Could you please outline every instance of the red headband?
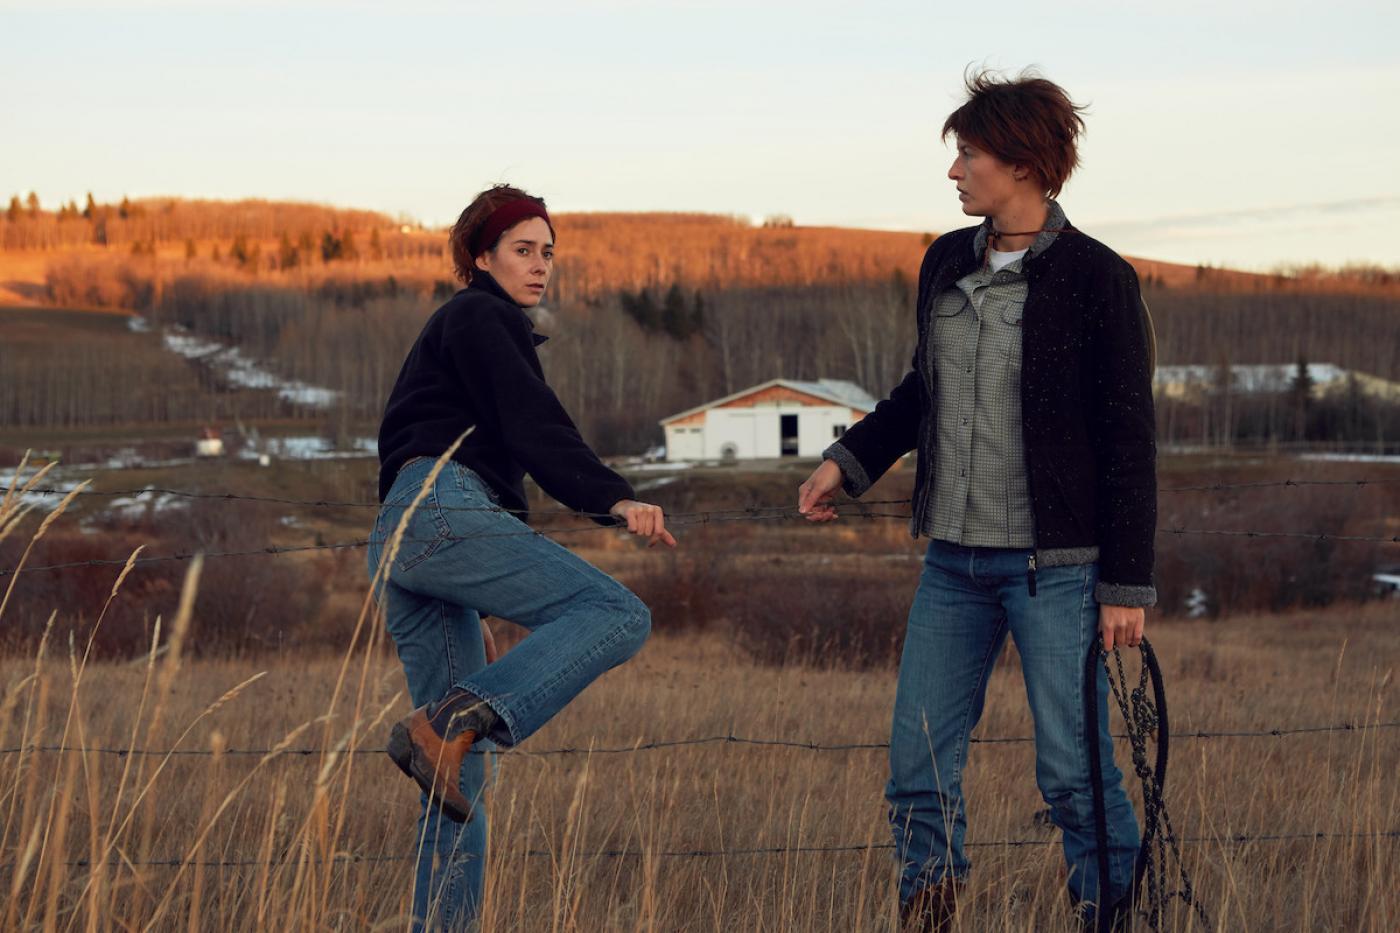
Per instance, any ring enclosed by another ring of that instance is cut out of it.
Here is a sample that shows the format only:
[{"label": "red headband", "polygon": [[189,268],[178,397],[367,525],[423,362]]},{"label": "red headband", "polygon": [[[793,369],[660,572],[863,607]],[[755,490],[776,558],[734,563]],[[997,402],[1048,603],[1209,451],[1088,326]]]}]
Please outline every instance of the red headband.
[{"label": "red headband", "polygon": [[469,240],[469,254],[474,258],[493,248],[505,232],[518,223],[530,217],[538,217],[544,220],[550,229],[551,237],[555,232],[544,205],[531,198],[518,198],[501,205],[492,212],[486,221]]}]

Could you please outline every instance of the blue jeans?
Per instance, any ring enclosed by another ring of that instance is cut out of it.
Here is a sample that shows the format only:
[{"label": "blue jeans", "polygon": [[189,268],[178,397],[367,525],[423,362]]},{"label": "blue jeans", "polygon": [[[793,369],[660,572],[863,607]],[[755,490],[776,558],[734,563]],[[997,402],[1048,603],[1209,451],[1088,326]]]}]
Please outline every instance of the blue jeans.
[{"label": "blue jeans", "polygon": [[[901,864],[900,898],[906,902],[921,888],[949,876],[964,879],[971,865],[964,852],[966,821],[962,781],[971,735],[982,714],[988,679],[1009,630],[1018,650],[1034,725],[1037,785],[1062,835],[1072,899],[1109,905],[1129,889],[1139,844],[1137,821],[1112,758],[1112,740],[1107,728],[1107,674],[1099,667],[1099,735],[1086,736],[1083,694],[1084,661],[1098,630],[1098,605],[1093,596],[1098,565],[1090,564],[1038,569],[1036,595],[1029,595],[1027,572],[1029,550],[964,547],[936,540],[930,542],[910,615],[899,674],[890,748],[891,777],[886,791],[896,852]],[[1108,830],[1110,878],[1108,898],[1100,900],[1088,743],[1100,742]]]},{"label": "blue jeans", "polygon": [[[618,582],[501,509],[492,490],[470,469],[450,461],[411,517],[400,548],[379,593],[388,627],[404,669],[414,707],[437,700],[454,687],[464,688],[486,702],[501,720],[490,741],[514,746],[535,732],[598,676],[636,654],[651,629],[648,608]],[[415,927],[454,930],[469,928],[479,912],[486,852],[486,815],[481,807],[470,822],[457,824],[423,802],[413,900]],[[388,540],[432,469],[432,460],[417,460],[402,468],[381,508],[370,541],[368,559],[372,577],[379,566]],[[531,630],[529,637],[492,664],[486,665],[480,622],[482,613],[508,619]],[[460,788],[468,800],[479,801],[485,785],[484,755],[468,754],[460,774]]]}]

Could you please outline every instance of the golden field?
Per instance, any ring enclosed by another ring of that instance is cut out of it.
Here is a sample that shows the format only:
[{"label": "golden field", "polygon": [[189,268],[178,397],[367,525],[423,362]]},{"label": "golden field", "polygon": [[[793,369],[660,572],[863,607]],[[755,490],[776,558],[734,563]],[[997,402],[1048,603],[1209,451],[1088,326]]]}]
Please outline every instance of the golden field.
[{"label": "golden field", "polygon": [[[159,652],[142,660],[86,662],[84,639],[49,638],[38,651],[2,662],[0,801],[5,929],[394,929],[405,925],[417,794],[378,749],[391,721],[408,710],[401,675],[371,612],[362,615],[341,656],[290,651],[243,659],[193,658],[195,566],[178,611],[161,626]],[[652,742],[730,736],[830,745],[882,743],[893,698],[894,672],[888,666],[849,671],[835,655],[779,666],[758,664],[738,648],[732,629],[657,635],[634,661],[607,675],[518,751],[502,754],[489,805],[491,856],[484,916],[486,930],[893,930],[892,872],[882,796],[886,768],[881,748],[826,750],[727,742],[645,749]],[[1392,930],[1400,916],[1396,773],[1400,747],[1389,696],[1400,645],[1393,601],[1149,627],[1166,676],[1174,741],[1167,797],[1190,875],[1218,930]],[[1030,744],[978,744],[967,775],[975,872],[958,921],[961,930],[1070,930],[1057,834],[1039,821]],[[1031,727],[1012,653],[995,673],[979,737],[1026,737]],[[1187,733],[1284,730],[1342,723],[1368,727],[1356,731],[1192,739]],[[1201,929],[1179,906],[1171,929]],[[176,755],[122,753],[127,749],[178,750]]]}]

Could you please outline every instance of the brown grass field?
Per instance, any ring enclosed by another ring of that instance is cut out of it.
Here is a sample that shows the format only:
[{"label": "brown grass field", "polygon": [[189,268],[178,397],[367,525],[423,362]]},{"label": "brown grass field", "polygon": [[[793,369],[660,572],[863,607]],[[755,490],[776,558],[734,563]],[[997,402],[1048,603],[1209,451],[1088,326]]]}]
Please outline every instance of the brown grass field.
[{"label": "brown grass field", "polygon": [[[0,929],[91,930],[393,929],[405,925],[417,793],[379,752],[388,723],[407,710],[401,675],[372,612],[365,611],[341,654],[291,654],[240,660],[190,657],[197,628],[192,597],[202,569],[192,566],[181,606],[161,627],[160,650],[144,660],[88,662],[83,639],[50,638],[32,655],[0,661],[0,886],[6,894]],[[607,675],[517,752],[502,754],[488,808],[492,845],[483,925],[486,930],[893,930],[892,875],[882,796],[886,767],[881,749],[829,750],[727,743],[640,749],[652,742],[728,735],[820,744],[883,742],[894,689],[893,669],[844,670],[843,658],[818,655],[805,664],[759,665],[738,648],[733,628],[656,636],[633,662]],[[1175,741],[1166,794],[1189,872],[1217,930],[1394,930],[1400,921],[1396,809],[1400,744],[1389,696],[1400,645],[1394,601],[1148,628],[1165,672]],[[1070,930],[1057,835],[1041,824],[1028,743],[977,745],[969,771],[974,876],[957,921],[960,930]],[[1026,736],[1031,728],[1012,653],[996,672],[979,737]],[[1244,737],[1191,738],[1193,732],[1288,730],[1343,723],[1369,729]],[[1168,928],[1203,929],[1179,906]],[[21,577],[0,578],[0,601],[25,583]],[[8,506],[0,515],[0,537],[19,527]],[[113,601],[122,601],[121,576],[113,567]],[[176,750],[182,754],[122,754],[129,749]]]}]

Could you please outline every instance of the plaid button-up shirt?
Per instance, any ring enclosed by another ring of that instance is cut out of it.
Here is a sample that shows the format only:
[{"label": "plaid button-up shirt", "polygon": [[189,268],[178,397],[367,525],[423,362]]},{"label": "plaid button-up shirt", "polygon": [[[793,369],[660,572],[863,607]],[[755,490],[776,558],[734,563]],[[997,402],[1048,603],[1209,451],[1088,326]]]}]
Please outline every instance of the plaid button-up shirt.
[{"label": "plaid button-up shirt", "polygon": [[[1020,379],[1022,347],[1021,322],[1028,287],[1021,264],[1048,248],[1065,222],[1063,211],[1052,200],[1044,227],[1025,255],[995,272],[986,263],[935,298],[934,328],[928,351],[932,359],[924,361],[925,373],[935,378],[938,401],[933,494],[921,522],[921,533],[965,546],[1031,548],[1035,541],[1022,438]],[[980,259],[985,257],[990,219],[975,236],[974,249]]]}]

